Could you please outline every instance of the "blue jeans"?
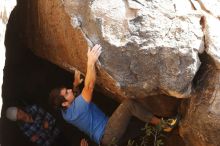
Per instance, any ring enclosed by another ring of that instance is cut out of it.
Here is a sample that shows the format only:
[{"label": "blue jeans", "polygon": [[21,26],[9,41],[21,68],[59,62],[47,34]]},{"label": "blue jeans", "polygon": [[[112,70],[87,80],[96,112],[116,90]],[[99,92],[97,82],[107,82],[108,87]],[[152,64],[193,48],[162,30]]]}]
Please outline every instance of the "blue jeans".
[{"label": "blue jeans", "polygon": [[127,127],[132,116],[134,116],[144,122],[148,122],[152,120],[153,114],[148,111],[141,105],[137,102],[131,99],[125,99],[118,107],[114,112],[110,118],[105,128],[104,134],[101,141],[101,144],[106,146],[111,144],[113,143],[117,143],[123,135]]}]

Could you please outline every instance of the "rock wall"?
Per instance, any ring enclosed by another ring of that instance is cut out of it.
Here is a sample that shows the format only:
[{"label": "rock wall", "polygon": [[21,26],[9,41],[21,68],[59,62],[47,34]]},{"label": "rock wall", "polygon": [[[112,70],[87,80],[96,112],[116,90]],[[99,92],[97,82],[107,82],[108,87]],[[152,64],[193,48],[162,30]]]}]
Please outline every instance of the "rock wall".
[{"label": "rock wall", "polygon": [[[182,110],[183,117],[180,127],[180,132],[187,146],[218,146],[220,142],[219,139],[219,112],[219,97],[218,93],[219,83],[219,75],[220,47],[219,42],[220,38],[219,21],[219,15],[218,11],[220,9],[218,0],[186,0],[182,1],[174,0],[113,0],[109,1],[105,0],[76,0],[72,1],[68,0],[33,0],[31,1],[23,1],[27,6],[27,33],[29,46],[35,54],[48,60],[71,72],[76,68],[85,74],[86,68],[86,56],[87,48],[92,46],[96,43],[100,43],[103,47],[103,51],[97,64],[97,72],[98,76],[97,84],[100,90],[110,95],[117,100],[122,100],[125,98],[133,98],[139,100],[145,99],[144,105],[149,106],[149,102],[154,103],[151,107],[152,112],[162,116],[175,113],[177,102],[170,99],[170,96],[178,98],[189,98],[182,105],[186,111]],[[204,67],[200,68],[201,62]],[[199,59],[203,56],[202,60]]]},{"label": "rock wall", "polygon": [[117,99],[130,98],[144,98],[151,95],[165,94],[179,98],[187,97],[191,91],[191,82],[201,64],[197,54],[203,52],[204,46],[202,27],[200,24],[201,15],[195,12],[191,11],[185,14],[177,13],[176,5],[176,1],[169,0],[163,1],[135,1],[129,0],[111,1],[99,0],[91,1],[87,0],[79,1],[61,1],[57,0],[53,1],[49,0],[45,1],[30,1],[28,5],[30,7],[28,13],[29,35],[35,36],[29,40],[30,47],[36,54],[53,62],[68,70],[72,70],[76,68],[85,73],[87,46],[92,47],[95,43],[99,43],[104,47],[98,65],[98,80],[97,84],[107,91],[113,94]]},{"label": "rock wall", "polygon": [[[219,80],[220,74],[219,70],[214,67],[214,61],[207,63],[203,64],[199,72],[203,72],[198,76],[199,80],[196,81],[196,88],[194,92],[191,96],[187,104],[183,104],[184,107],[187,108],[186,113],[182,120],[181,119],[180,133],[183,138],[187,146],[219,146],[220,142],[219,132],[220,126],[220,112],[219,110],[220,104],[219,88],[220,78]],[[209,57],[206,55],[203,56],[207,59]]]},{"label": "rock wall", "polygon": [[191,94],[190,99],[187,104],[182,104],[185,108],[186,113],[181,121],[180,132],[187,146],[220,146],[219,134],[220,135],[219,129],[220,129],[220,105],[219,82],[220,84],[219,59],[220,47],[219,42],[220,38],[219,31],[219,13],[216,12],[217,8],[220,8],[220,1],[206,1],[201,0],[196,3],[196,1],[193,2],[194,7],[203,14],[203,18],[201,22],[203,26],[204,37],[205,43],[205,52],[201,58],[203,63],[197,76],[195,79],[195,91]]}]

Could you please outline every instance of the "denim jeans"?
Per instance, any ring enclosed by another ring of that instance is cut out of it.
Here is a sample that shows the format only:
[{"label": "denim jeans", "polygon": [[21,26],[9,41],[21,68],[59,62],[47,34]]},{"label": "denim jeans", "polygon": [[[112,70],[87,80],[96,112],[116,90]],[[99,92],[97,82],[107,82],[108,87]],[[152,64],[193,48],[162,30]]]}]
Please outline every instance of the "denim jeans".
[{"label": "denim jeans", "polygon": [[153,114],[148,111],[141,105],[137,102],[131,99],[125,99],[118,107],[114,112],[110,118],[105,128],[104,134],[101,141],[101,144],[105,146],[109,145],[113,143],[117,143],[123,135],[125,131],[132,116],[134,116],[144,122],[148,122],[152,119],[153,115]]}]

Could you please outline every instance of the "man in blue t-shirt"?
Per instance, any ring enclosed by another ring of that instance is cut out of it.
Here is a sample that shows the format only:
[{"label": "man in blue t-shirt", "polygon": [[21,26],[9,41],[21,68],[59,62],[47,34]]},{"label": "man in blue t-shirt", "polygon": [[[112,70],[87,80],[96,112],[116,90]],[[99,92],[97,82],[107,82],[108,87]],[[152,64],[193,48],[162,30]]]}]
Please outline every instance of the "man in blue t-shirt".
[{"label": "man in blue t-shirt", "polygon": [[[94,141],[98,144],[104,145],[108,145],[112,143],[112,139],[114,142],[118,142],[124,133],[131,117],[134,116],[143,121],[148,122],[152,124],[157,125],[161,123],[161,119],[158,118],[144,108],[138,103],[133,100],[129,99],[124,100],[115,111],[109,119],[92,101],[92,95],[96,79],[96,75],[95,64],[99,57],[101,53],[101,46],[97,44],[91,49],[88,49],[87,58],[88,56],[87,67],[87,72],[85,78],[84,87],[81,94],[76,97],[75,95],[74,97],[75,89],[81,81],[80,80],[80,72],[78,71],[75,72],[75,79],[73,85],[74,89],[68,89],[64,87],[53,89],[50,94],[50,101],[52,105],[55,109],[60,109],[62,113],[63,118],[69,123],[75,126],[85,133]],[[164,131],[171,131],[173,127],[177,123],[177,119],[172,119],[170,124],[169,122],[167,126],[165,126]]]}]

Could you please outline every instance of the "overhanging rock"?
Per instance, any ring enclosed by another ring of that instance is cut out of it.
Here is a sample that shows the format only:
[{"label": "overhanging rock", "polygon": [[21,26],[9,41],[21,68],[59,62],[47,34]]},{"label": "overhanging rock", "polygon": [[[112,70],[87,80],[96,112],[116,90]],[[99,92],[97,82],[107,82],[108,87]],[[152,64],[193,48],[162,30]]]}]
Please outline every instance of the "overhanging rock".
[{"label": "overhanging rock", "polygon": [[86,58],[87,46],[91,47],[96,43],[100,43],[103,47],[103,51],[99,60],[98,67],[98,79],[97,83],[103,90],[107,91],[113,95],[118,99],[129,98],[143,98],[147,96],[165,93],[165,94],[179,98],[187,97],[191,92],[191,83],[200,65],[200,61],[197,54],[203,52],[203,35],[200,23],[201,16],[192,11],[184,15],[177,13],[176,6],[178,1],[170,0],[161,0],[149,1],[141,0],[137,1],[127,0],[96,0],[92,1],[86,0],[65,1],[57,0],[39,0],[37,1],[28,1],[28,36],[34,36],[29,38],[29,45],[37,55],[47,59],[63,68],[71,71],[76,68],[85,73],[86,67]]}]

